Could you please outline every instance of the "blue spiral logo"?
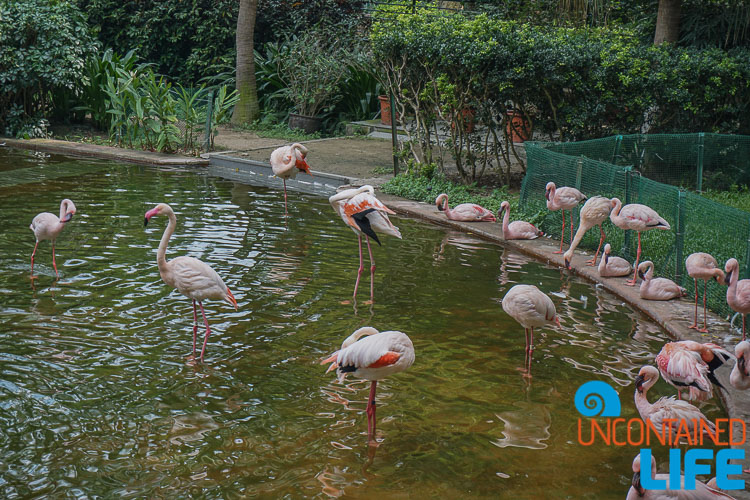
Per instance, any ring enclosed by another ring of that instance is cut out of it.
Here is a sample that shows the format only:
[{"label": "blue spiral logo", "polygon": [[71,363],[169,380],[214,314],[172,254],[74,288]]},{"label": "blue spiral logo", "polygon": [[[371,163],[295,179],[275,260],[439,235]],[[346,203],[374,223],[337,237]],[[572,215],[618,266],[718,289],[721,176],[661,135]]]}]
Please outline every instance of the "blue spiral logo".
[{"label": "blue spiral logo", "polygon": [[601,381],[590,381],[580,386],[575,395],[575,406],[579,413],[586,417],[594,417],[598,416],[607,417],[619,417],[621,413],[621,405],[619,396],[613,387],[606,383]]}]

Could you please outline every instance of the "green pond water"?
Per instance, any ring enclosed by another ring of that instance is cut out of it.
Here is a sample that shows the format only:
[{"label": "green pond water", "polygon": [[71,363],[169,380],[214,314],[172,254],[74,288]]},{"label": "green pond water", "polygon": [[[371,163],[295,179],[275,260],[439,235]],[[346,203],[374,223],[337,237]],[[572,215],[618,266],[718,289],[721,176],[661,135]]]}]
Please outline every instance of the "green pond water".
[{"label": "green pond water", "polygon": [[[410,219],[393,217],[404,239],[383,238],[384,245],[376,248],[375,304],[341,304],[351,297],[357,266],[356,239],[324,199],[290,192],[290,218],[285,229],[282,191],[256,188],[207,176],[204,172],[78,160],[0,148],[0,212],[2,216],[0,267],[0,497],[301,498],[305,497],[406,498],[624,498],[629,486],[635,449],[578,445],[573,395],[589,379],[606,380],[620,391],[624,418],[637,416],[632,399],[634,378],[640,365],[651,363],[667,336],[608,292],[492,243]],[[378,448],[367,446],[365,407],[369,383],[352,379],[341,385],[319,365],[356,327],[402,330],[412,338],[417,355],[413,367],[378,384]],[[178,226],[167,256],[190,255],[208,262],[224,279],[239,302],[239,311],[215,300],[204,303],[213,331],[203,365],[191,362],[192,309],[190,300],[162,284],[155,261],[156,249],[167,219],[156,216],[144,230],[143,214],[159,202],[168,202],[178,214]],[[523,379],[524,331],[501,310],[500,299],[515,283],[532,283],[553,296],[563,329],[544,328],[537,337],[532,380]],[[42,210],[57,214],[62,197],[74,200],[78,212],[56,243],[60,281],[54,279],[49,241],[39,245],[33,284],[29,275],[34,238],[28,224]],[[711,419],[724,415],[715,400],[701,406]],[[651,399],[674,392],[662,381],[652,390]],[[360,292],[363,301],[369,293],[369,276],[364,272]],[[656,449],[657,461],[666,461],[666,451]]]}]

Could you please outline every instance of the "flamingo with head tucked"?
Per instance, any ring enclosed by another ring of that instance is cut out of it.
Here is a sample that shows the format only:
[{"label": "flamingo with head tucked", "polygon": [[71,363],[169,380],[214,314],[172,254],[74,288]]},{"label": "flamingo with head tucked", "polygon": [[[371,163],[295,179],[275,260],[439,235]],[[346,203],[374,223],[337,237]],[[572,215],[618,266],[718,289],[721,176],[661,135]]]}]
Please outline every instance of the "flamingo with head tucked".
[{"label": "flamingo with head tucked", "polygon": [[656,362],[663,379],[678,390],[678,399],[681,399],[681,390],[689,389],[688,399],[705,400],[712,398],[712,384],[722,387],[715,375],[716,370],[731,358],[731,354],[720,346],[713,343],[700,343],[693,341],[679,341],[666,343],[656,357]]},{"label": "flamingo with head tucked", "polygon": [[284,146],[276,149],[271,153],[270,162],[274,175],[282,179],[284,184],[285,215],[288,215],[287,204],[287,199],[286,180],[295,178],[298,172],[303,171],[312,176],[309,166],[306,161],[306,156],[309,150],[300,143],[295,143],[289,146]]},{"label": "flamingo with head tucked", "polygon": [[600,238],[599,245],[595,253],[594,257],[586,262],[589,266],[595,266],[600,248],[606,237],[602,225],[605,220],[609,217],[611,209],[611,203],[610,199],[600,196],[594,196],[586,201],[580,212],[580,216],[579,227],[573,240],[569,248],[564,255],[564,264],[567,269],[570,269],[570,264],[575,250],[586,232],[597,224],[600,228]]},{"label": "flamingo with head tucked", "polygon": [[354,289],[353,297],[356,301],[358,285],[363,271],[362,234],[366,239],[371,265],[371,301],[374,300],[374,280],[375,264],[370,244],[370,237],[380,245],[376,231],[391,235],[401,239],[401,234],[397,227],[393,225],[389,219],[388,214],[395,215],[395,213],[374,196],[374,188],[370,185],[364,185],[357,189],[350,189],[344,190],[330,197],[329,202],[342,219],[358,236],[359,248],[359,267]]},{"label": "flamingo with head tucked", "polygon": [[374,327],[362,327],[357,330],[344,341],[340,349],[320,363],[331,363],[326,373],[336,368],[339,382],[342,382],[348,373],[361,379],[372,381],[366,411],[368,419],[368,442],[375,443],[376,418],[375,399],[377,382],[393,374],[404,371],[412,365],[415,359],[415,352],[411,339],[405,334],[398,331],[379,332]]},{"label": "flamingo with head tucked", "polygon": [[728,286],[726,297],[727,302],[731,309],[742,315],[742,340],[744,341],[746,337],[745,330],[745,315],[750,312],[750,279],[739,280],[739,264],[736,259],[732,258],[725,263],[725,281]]},{"label": "flamingo with head tucked", "polygon": [[678,285],[670,279],[661,277],[653,278],[654,270],[654,264],[650,261],[644,261],[639,266],[637,272],[638,276],[643,280],[640,286],[639,294],[642,299],[649,300],[669,300],[686,295],[686,290]]},{"label": "flamingo with head tucked", "polygon": [[632,280],[626,282],[627,285],[634,286],[637,281],[638,266],[641,253],[641,232],[653,229],[670,230],[671,228],[668,222],[660,216],[656,211],[645,205],[639,204],[628,204],[623,207],[621,202],[617,197],[611,200],[612,208],[610,219],[615,225],[624,230],[635,230],[638,234],[638,245],[636,259],[634,266],[635,272]]},{"label": "flamingo with head tucked", "polygon": [[65,226],[72,218],[76,212],[76,208],[72,201],[68,199],[63,199],[60,206],[60,216],[58,217],[51,213],[47,212],[40,213],[33,218],[30,228],[33,232],[36,238],[36,243],[31,258],[31,277],[33,278],[34,259],[37,248],[40,241],[51,240],[52,246],[53,267],[58,278],[59,276],[55,259],[55,243],[57,238]]},{"label": "flamingo with head tucked", "polygon": [[[688,328],[696,329],[700,332],[707,333],[707,313],[706,304],[707,282],[711,279],[715,279],[719,284],[724,284],[725,277],[724,273],[719,267],[715,258],[708,253],[698,252],[692,254],[687,258],[685,263],[688,275],[694,278],[695,294],[695,304],[694,323]],[[699,328],[697,323],[698,307],[698,287],[697,283],[698,279],[704,280],[704,293],[703,297],[704,315],[704,324],[703,328]]]},{"label": "flamingo with head tucked", "polygon": [[502,218],[502,231],[504,239],[508,240],[527,239],[535,239],[544,234],[531,223],[523,221],[517,221],[509,222],[509,217],[510,205],[508,201],[502,201],[498,214],[498,218]]},{"label": "flamingo with head tucked", "polygon": [[207,341],[211,332],[202,303],[206,299],[224,300],[237,309],[237,301],[220,276],[208,265],[196,258],[185,256],[180,256],[168,261],[166,259],[166,252],[168,243],[176,227],[176,217],[171,207],[165,203],[161,203],[145,213],[144,228],[152,217],[160,215],[166,215],[169,221],[161,239],[157,254],[157,263],[160,275],[164,282],[192,300],[194,312],[193,337],[193,357],[195,357],[197,329],[197,318],[196,301],[199,306],[203,316],[206,332],[199,360],[203,362]]},{"label": "flamingo with head tucked", "polygon": [[734,498],[722,492],[715,487],[716,477],[706,484],[700,481],[695,481],[695,488],[690,490],[685,489],[685,476],[680,475],[680,485],[670,484],[670,474],[657,474],[655,457],[651,456],[650,478],[655,481],[665,482],[668,488],[663,490],[648,490],[643,487],[641,477],[645,472],[641,466],[640,453],[635,457],[632,466],[633,474],[632,483],[625,500],[693,500],[732,499]]},{"label": "flamingo with head tucked", "polygon": [[563,187],[557,188],[554,182],[549,182],[546,186],[545,194],[547,209],[553,211],[562,210],[562,224],[560,249],[552,253],[558,254],[562,253],[562,249],[564,241],[565,229],[565,210],[570,211],[570,239],[572,244],[573,236],[573,222],[572,209],[576,207],[581,201],[586,199],[586,196],[577,189],[570,187]]},{"label": "flamingo with head tucked", "polygon": [[611,248],[610,244],[606,244],[603,251],[603,255],[598,267],[598,270],[601,277],[614,277],[627,276],[632,270],[630,263],[626,260],[620,257],[614,256],[610,256]]},{"label": "flamingo with head tucked", "polygon": [[491,211],[477,204],[467,203],[459,204],[451,210],[448,204],[448,194],[442,193],[436,198],[435,202],[438,210],[444,212],[447,218],[451,220],[469,222],[495,222],[496,218]]},{"label": "flamingo with head tucked", "polygon": [[746,390],[750,388],[750,370],[747,362],[750,361],[750,342],[746,341],[740,341],[735,347],[736,363],[731,372],[730,377],[730,384],[735,388],[739,390]]}]

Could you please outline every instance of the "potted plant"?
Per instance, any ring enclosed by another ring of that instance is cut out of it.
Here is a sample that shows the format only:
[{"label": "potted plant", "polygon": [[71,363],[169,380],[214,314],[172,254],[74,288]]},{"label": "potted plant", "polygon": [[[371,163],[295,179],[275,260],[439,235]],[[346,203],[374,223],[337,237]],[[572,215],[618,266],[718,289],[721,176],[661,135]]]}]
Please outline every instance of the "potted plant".
[{"label": "potted plant", "polygon": [[289,115],[289,128],[300,128],[309,134],[321,129],[322,121],[318,116],[322,110],[335,104],[341,97],[338,92],[340,82],[347,75],[342,69],[346,51],[335,41],[326,40],[319,34],[311,30],[289,40],[289,53],[282,63],[282,67],[288,86],[282,93],[294,104],[294,112]]}]

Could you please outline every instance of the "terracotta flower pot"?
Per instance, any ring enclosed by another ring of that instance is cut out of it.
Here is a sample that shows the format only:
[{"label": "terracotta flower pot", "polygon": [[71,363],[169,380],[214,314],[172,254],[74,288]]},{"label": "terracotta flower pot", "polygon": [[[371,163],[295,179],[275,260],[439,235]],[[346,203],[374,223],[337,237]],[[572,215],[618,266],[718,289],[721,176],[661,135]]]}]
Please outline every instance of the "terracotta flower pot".
[{"label": "terracotta flower pot", "polygon": [[379,95],[378,98],[380,103],[381,115],[381,123],[387,125],[391,125],[392,121],[391,116],[390,97],[386,95]]},{"label": "terracotta flower pot", "polygon": [[508,135],[513,143],[518,143],[523,142],[529,139],[531,132],[529,123],[520,111],[512,110],[508,110],[506,113],[507,117],[506,130]]},{"label": "terracotta flower pot", "polygon": [[[473,133],[475,126],[475,118],[476,110],[471,107],[466,107],[461,110],[462,119],[464,127],[464,131],[467,133]],[[451,128],[455,130],[456,122],[451,123]]]}]

